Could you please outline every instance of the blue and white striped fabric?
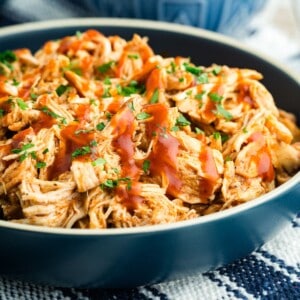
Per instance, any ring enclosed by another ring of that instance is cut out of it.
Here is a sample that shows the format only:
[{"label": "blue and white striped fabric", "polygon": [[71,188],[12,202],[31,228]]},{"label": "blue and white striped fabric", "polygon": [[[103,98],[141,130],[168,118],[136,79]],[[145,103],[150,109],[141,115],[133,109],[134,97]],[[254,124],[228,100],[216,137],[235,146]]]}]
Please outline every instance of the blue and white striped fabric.
[{"label": "blue and white striped fabric", "polygon": [[[226,266],[213,271],[180,280],[127,290],[108,290],[100,289],[88,290],[66,289],[33,285],[28,283],[0,278],[0,300],[15,300],[19,299],[26,300],[61,300],[65,299],[98,300],[104,299],[125,300],[146,300],[150,299],[175,300],[188,299],[192,300],[205,299],[211,300],[228,299],[300,299],[300,211],[295,220],[276,237],[257,251],[231,265]],[[78,0],[69,1],[65,0],[51,0],[47,1],[35,0],[26,0],[26,6],[23,0],[11,0],[7,1],[0,1],[0,26],[29,21],[35,21],[49,19],[73,17],[86,17],[94,15],[87,10],[82,1]],[[291,49],[295,52],[290,53],[297,62],[300,67],[298,50]],[[253,36],[249,39],[249,44],[258,44]],[[47,9],[42,8],[46,5]]]},{"label": "blue and white striped fabric", "polygon": [[207,300],[232,299],[300,299],[300,212],[296,219],[275,238],[266,244],[259,250],[240,260],[232,264],[213,271],[175,281],[136,288],[128,290],[109,290],[101,289],[87,290],[67,289],[39,286],[17,281],[11,281],[0,277],[0,299],[5,300],[15,300],[19,299],[26,300],[40,300],[44,299],[51,300],[75,299],[86,300],[100,300],[105,299],[124,300],[128,299],[141,300],[180,300],[185,299],[190,300],[209,299]]}]

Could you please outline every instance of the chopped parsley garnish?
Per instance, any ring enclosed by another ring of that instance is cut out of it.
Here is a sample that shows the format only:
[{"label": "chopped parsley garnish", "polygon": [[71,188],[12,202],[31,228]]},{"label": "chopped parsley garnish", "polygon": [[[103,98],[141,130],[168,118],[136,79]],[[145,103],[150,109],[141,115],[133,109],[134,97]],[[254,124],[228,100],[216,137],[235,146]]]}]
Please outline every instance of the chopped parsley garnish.
[{"label": "chopped parsley garnish", "polygon": [[78,148],[71,154],[72,158],[77,158],[75,157],[86,155],[86,154],[90,154],[91,153],[91,149],[90,146],[85,146]]},{"label": "chopped parsley garnish", "polygon": [[244,132],[242,133],[248,133],[248,131],[246,127],[243,127],[242,131]]},{"label": "chopped parsley garnish", "polygon": [[17,58],[14,52],[13,52],[9,50],[5,50],[7,51],[0,52],[0,62],[10,69],[11,71],[13,68],[11,64],[17,60]]},{"label": "chopped parsley garnish", "polygon": [[101,73],[105,73],[110,70],[115,63],[115,61],[110,61],[110,62],[102,64],[103,65],[98,66],[97,70]]},{"label": "chopped parsley garnish", "polygon": [[25,110],[28,109],[28,106],[22,99],[18,98],[16,100],[18,106],[21,110]]},{"label": "chopped parsley garnish", "polygon": [[105,88],[104,91],[103,96],[102,94],[102,98],[107,98],[111,97],[111,92],[110,94],[109,88]]},{"label": "chopped parsley garnish", "polygon": [[186,71],[194,75],[198,76],[204,71],[201,68],[193,66],[187,63],[183,63],[183,65]]},{"label": "chopped parsley garnish", "polygon": [[214,132],[213,134],[213,138],[216,140],[221,139],[221,135],[220,132]]},{"label": "chopped parsley garnish", "polygon": [[47,148],[45,148],[42,153],[43,154],[45,154],[49,152],[49,149]]},{"label": "chopped parsley garnish", "polygon": [[149,161],[151,160],[146,160],[148,159],[144,160],[143,165],[142,163],[142,168],[145,174],[146,173],[147,173],[150,167],[151,162]]},{"label": "chopped parsley garnish", "polygon": [[103,81],[104,84],[107,85],[111,85],[111,81],[109,77],[105,77],[105,79]]},{"label": "chopped parsley garnish", "polygon": [[13,77],[12,84],[13,86],[17,86],[21,83],[18,81],[14,78]]},{"label": "chopped parsley garnish", "polygon": [[144,86],[138,84],[138,82],[133,80],[133,81],[130,82],[129,85],[125,86],[122,86],[118,84],[116,87],[118,94],[124,96],[129,96],[132,94],[141,94],[144,90]]},{"label": "chopped parsley garnish", "polygon": [[215,92],[210,92],[208,95],[210,99],[214,102],[219,103],[222,101],[223,98],[224,97]]},{"label": "chopped parsley garnish", "polygon": [[204,84],[209,83],[208,76],[206,73],[203,73],[197,77],[197,82],[201,84]]},{"label": "chopped parsley garnish", "polygon": [[177,126],[173,126],[173,128],[172,126],[170,130],[174,132],[176,132],[180,130],[181,129]]},{"label": "chopped parsley garnish", "polygon": [[232,114],[226,110],[225,110],[223,106],[219,104],[218,103],[216,107],[217,109],[216,113],[221,116],[225,118],[225,119],[229,121],[230,120],[233,118]]},{"label": "chopped parsley garnish", "polygon": [[151,97],[150,102],[152,104],[158,103],[159,97],[159,90],[156,88],[153,93]]},{"label": "chopped parsley garnish", "polygon": [[140,56],[137,54],[128,54],[128,58],[133,59],[138,59]]},{"label": "chopped parsley garnish", "polygon": [[41,111],[46,114],[55,119],[59,119],[62,124],[67,124],[66,118],[63,117],[50,110],[47,106],[45,106],[41,108]]},{"label": "chopped parsley garnish", "polygon": [[106,181],[101,184],[100,185],[101,189],[105,190],[106,189],[112,189],[116,188],[119,184],[120,182],[124,182],[127,183],[127,189],[130,190],[132,185],[131,180],[129,177],[125,177],[114,180],[112,179],[107,179]]},{"label": "chopped parsley garnish", "polygon": [[104,122],[101,122],[96,125],[96,129],[99,131],[102,131],[105,127],[106,126]]},{"label": "chopped parsley garnish", "polygon": [[184,77],[182,77],[178,79],[180,81],[178,82],[182,82],[180,83],[184,82]]},{"label": "chopped parsley garnish", "polygon": [[112,118],[112,114],[110,112],[106,112],[105,115],[108,120],[110,120]]},{"label": "chopped parsley garnish", "polygon": [[179,126],[187,126],[191,124],[191,122],[186,119],[183,115],[180,115],[176,120],[176,124],[174,125]]},{"label": "chopped parsley garnish", "polygon": [[36,155],[34,151],[30,152],[26,151],[34,147],[34,144],[30,143],[28,143],[23,145],[22,144],[21,148],[16,148],[11,150],[12,153],[17,154],[22,154],[19,157],[20,162],[24,161],[28,156],[28,155],[32,155],[30,156],[35,159],[36,157]]},{"label": "chopped parsley garnish", "polygon": [[34,93],[30,93],[30,97],[32,100],[36,100],[38,97],[38,95]]},{"label": "chopped parsley garnish", "polygon": [[176,69],[176,65],[174,61],[171,61],[170,65],[171,67],[171,72],[174,73],[175,73]]},{"label": "chopped parsley garnish", "polygon": [[212,73],[216,76],[222,71],[222,67],[219,66],[215,67],[212,71]]},{"label": "chopped parsley garnish", "polygon": [[82,36],[82,32],[80,31],[76,31],[76,36],[79,40]]},{"label": "chopped parsley garnish", "polygon": [[3,117],[5,113],[6,112],[2,109],[0,109],[0,117]]},{"label": "chopped parsley garnish", "polygon": [[44,162],[37,162],[36,164],[36,168],[39,169],[46,167],[46,163]]},{"label": "chopped parsley garnish", "polygon": [[94,106],[97,106],[96,100],[94,99],[90,99],[89,103]]},{"label": "chopped parsley garnish", "polygon": [[66,92],[69,87],[68,85],[60,85],[60,86],[56,88],[56,92],[58,96],[60,96]]},{"label": "chopped parsley garnish", "polygon": [[195,127],[195,132],[198,134],[204,134],[204,131],[200,129],[197,127]]},{"label": "chopped parsley garnish", "polygon": [[98,158],[92,162],[93,167],[94,166],[98,166],[103,165],[106,163],[106,160],[103,158]]},{"label": "chopped parsley garnish", "polygon": [[142,113],[138,113],[136,116],[136,119],[139,120],[143,120],[147,119],[151,117],[151,114],[144,112],[140,112]]},{"label": "chopped parsley garnish", "polygon": [[201,92],[196,94],[194,97],[196,100],[202,100],[203,98],[204,93],[205,95],[205,91],[203,91]]},{"label": "chopped parsley garnish", "polygon": [[91,146],[96,147],[98,145],[96,141],[97,140],[92,140],[90,143]]}]

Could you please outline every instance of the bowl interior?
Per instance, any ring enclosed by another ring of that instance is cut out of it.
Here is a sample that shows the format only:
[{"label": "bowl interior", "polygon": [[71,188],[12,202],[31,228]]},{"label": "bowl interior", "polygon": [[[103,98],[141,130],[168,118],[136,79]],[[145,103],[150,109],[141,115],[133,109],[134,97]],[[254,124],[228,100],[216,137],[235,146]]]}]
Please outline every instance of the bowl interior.
[{"label": "bowl interior", "polygon": [[47,25],[41,26],[35,24],[29,27],[20,27],[12,34],[8,34],[0,30],[0,51],[11,49],[27,47],[34,51],[43,45],[46,41],[60,38],[67,35],[73,35],[77,31],[83,31],[90,28],[96,29],[107,35],[119,35],[126,39],[130,39],[134,33],[149,37],[149,42],[155,52],[164,56],[183,56],[190,57],[192,61],[196,64],[207,66],[211,65],[212,63],[225,64],[232,67],[249,68],[254,69],[262,73],[264,76],[263,82],[270,91],[276,102],[277,106],[293,113],[297,115],[298,121],[300,118],[300,113],[298,101],[299,87],[299,80],[291,77],[281,68],[252,51],[247,49],[233,41],[220,35],[181,26],[165,26],[161,23],[157,22],[125,20],[121,21],[112,19],[108,21],[97,19],[92,23],[84,22],[84,19],[80,21],[68,22],[61,21],[51,22]]}]

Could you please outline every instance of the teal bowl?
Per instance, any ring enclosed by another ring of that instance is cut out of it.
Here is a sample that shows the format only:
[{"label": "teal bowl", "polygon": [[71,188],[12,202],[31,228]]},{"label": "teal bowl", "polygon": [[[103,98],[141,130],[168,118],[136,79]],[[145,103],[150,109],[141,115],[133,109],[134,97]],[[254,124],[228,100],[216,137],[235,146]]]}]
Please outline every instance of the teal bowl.
[{"label": "teal bowl", "polygon": [[[247,255],[272,238],[292,220],[300,210],[300,172],[287,182],[261,197],[227,210],[195,219],[172,224],[149,226],[134,228],[93,230],[48,228],[0,221],[0,276],[42,284],[64,287],[93,288],[125,288],[171,280],[217,268]],[[91,28],[95,28],[108,35],[116,34],[129,39],[134,32],[148,37],[155,52],[170,55],[190,56],[196,64],[209,65],[213,62],[238,67],[253,68],[264,74],[263,82],[273,95],[279,107],[295,113],[299,120],[299,92],[300,80],[278,64],[252,51],[235,41],[217,34],[194,28],[149,21],[110,19],[75,19],[62,21],[53,21],[20,25],[0,29],[0,51],[20,47],[28,47],[35,50],[47,40],[58,38]]]}]

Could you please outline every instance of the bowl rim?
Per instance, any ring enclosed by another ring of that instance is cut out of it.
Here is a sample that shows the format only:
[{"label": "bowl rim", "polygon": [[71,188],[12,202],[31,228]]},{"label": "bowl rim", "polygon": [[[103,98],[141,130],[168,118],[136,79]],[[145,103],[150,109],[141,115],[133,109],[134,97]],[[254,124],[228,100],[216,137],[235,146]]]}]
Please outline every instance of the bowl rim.
[{"label": "bowl rim", "polygon": [[[142,29],[149,29],[157,31],[167,31],[192,36],[196,38],[201,38],[229,46],[245,52],[250,55],[254,55],[284,72],[289,77],[296,81],[300,86],[300,75],[291,70],[283,64],[253,48],[244,45],[240,42],[230,37],[214,32],[199,28],[183,25],[159,21],[153,21],[136,19],[116,18],[71,18],[67,19],[61,19],[27,23],[8,26],[0,28],[0,38],[7,36],[34,31],[38,32],[49,29],[55,29],[73,27],[99,26],[108,27],[124,27]],[[149,225],[137,227],[123,228],[97,229],[55,228],[36,225],[32,225],[0,220],[0,229],[4,228],[31,232],[53,234],[57,235],[88,236],[101,236],[155,233],[157,232],[174,230],[206,223],[210,223],[231,217],[262,205],[272,200],[296,186],[300,184],[300,171],[285,183],[267,193],[252,200],[228,209],[192,219],[165,224]]]}]

